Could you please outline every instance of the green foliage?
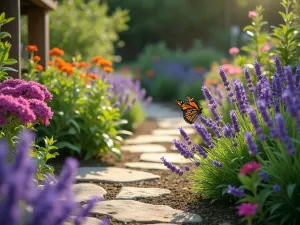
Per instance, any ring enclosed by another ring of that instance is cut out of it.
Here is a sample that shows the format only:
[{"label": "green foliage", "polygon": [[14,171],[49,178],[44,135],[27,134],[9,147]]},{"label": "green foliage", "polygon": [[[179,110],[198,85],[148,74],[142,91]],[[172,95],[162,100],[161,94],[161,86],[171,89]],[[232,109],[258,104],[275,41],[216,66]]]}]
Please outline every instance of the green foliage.
[{"label": "green foliage", "polygon": [[46,179],[48,175],[54,175],[54,169],[51,165],[47,165],[48,160],[54,158],[58,155],[60,155],[55,151],[58,149],[54,144],[56,141],[52,138],[54,137],[49,138],[47,137],[43,139],[45,148],[38,145],[35,145],[32,151],[30,154],[35,161],[36,161],[37,167],[36,177],[37,181],[42,181]]},{"label": "green foliage", "polygon": [[121,129],[132,131],[144,121],[146,117],[144,110],[142,106],[141,102],[137,101],[132,107],[125,115],[122,115],[122,119],[124,119],[129,122],[128,123],[121,126],[123,128]]},{"label": "green foliage", "polygon": [[[300,15],[296,14],[300,4],[299,1],[286,0],[282,0],[282,5],[284,8],[284,12],[279,12],[280,15],[285,23],[277,27],[273,26],[272,40],[275,44],[273,51],[275,54],[280,56],[281,61],[286,65],[290,65],[294,66],[298,64],[300,60],[300,48],[299,44],[300,38],[299,27],[300,25],[299,20],[299,16]],[[294,6],[295,12],[291,10],[292,4],[294,1]]]},{"label": "green foliage", "polygon": [[9,66],[14,64],[18,62],[15,59],[9,58],[9,53],[11,46],[11,44],[7,41],[4,42],[3,39],[7,38],[11,38],[11,36],[9,33],[2,31],[1,30],[2,26],[12,21],[15,18],[5,18],[5,14],[4,12],[0,14],[0,81],[1,81],[8,77],[7,76],[8,74],[6,73],[10,71],[13,72],[17,72],[16,70],[10,67]]}]

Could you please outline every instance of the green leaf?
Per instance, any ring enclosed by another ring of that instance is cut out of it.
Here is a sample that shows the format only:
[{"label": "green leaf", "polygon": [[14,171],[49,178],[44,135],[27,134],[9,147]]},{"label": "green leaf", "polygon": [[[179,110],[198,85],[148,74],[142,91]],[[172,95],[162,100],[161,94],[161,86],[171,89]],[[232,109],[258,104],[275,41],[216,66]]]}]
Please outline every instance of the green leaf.
[{"label": "green leaf", "polygon": [[0,70],[5,71],[19,72],[17,71],[19,70],[16,70],[10,67],[3,67],[1,68],[0,69]]},{"label": "green leaf", "polygon": [[278,209],[285,204],[283,203],[277,203],[271,206],[270,214],[272,214]]},{"label": "green leaf", "polygon": [[128,121],[124,119],[122,119],[115,122],[116,125],[121,125],[128,124]]},{"label": "green leaf", "polygon": [[116,155],[119,160],[121,159],[121,151],[119,149],[115,148],[111,148],[111,152],[115,153],[113,154]]},{"label": "green leaf", "polygon": [[7,32],[0,32],[0,39],[7,38],[5,37],[10,37],[11,39],[11,35]]},{"label": "green leaf", "polygon": [[287,187],[287,193],[289,198],[291,198],[295,189],[296,185],[297,184],[289,184]]},{"label": "green leaf", "polygon": [[133,133],[129,131],[125,130],[119,130],[118,133],[121,134],[130,136],[134,134]]},{"label": "green leaf", "polygon": [[68,131],[68,134],[73,135],[74,135],[78,132],[77,131],[74,127],[70,127]]},{"label": "green leaf", "polygon": [[240,175],[239,173],[238,178],[240,179],[241,183],[249,187],[250,186],[252,185],[252,179],[249,177],[244,175]]},{"label": "green leaf", "polygon": [[254,203],[258,201],[252,196],[246,196],[237,201],[237,203],[247,202],[251,202]]},{"label": "green leaf", "polygon": [[269,189],[263,189],[263,190],[259,192],[258,196],[259,202],[261,206],[264,205],[264,204],[266,200],[272,193],[273,192]]},{"label": "green leaf", "polygon": [[75,151],[80,154],[81,150],[81,146],[79,145],[75,145],[68,142],[57,142],[56,146],[60,149],[61,148],[68,148],[74,151]]}]

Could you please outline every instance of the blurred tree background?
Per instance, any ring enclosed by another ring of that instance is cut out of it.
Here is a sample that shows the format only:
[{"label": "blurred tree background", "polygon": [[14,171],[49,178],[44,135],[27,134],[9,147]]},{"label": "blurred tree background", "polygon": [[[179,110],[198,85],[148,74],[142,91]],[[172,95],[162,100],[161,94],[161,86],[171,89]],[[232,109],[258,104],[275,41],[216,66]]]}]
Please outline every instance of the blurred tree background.
[{"label": "blurred tree background", "polygon": [[241,28],[249,24],[248,11],[254,10],[256,5],[262,4],[267,9],[264,15],[266,20],[272,22],[271,26],[277,24],[282,20],[278,14],[280,7],[280,0],[186,0],[107,0],[109,7],[109,12],[113,13],[117,7],[129,10],[129,14],[131,18],[129,25],[129,29],[121,34],[120,37],[126,44],[123,48],[118,49],[118,54],[121,55],[124,61],[134,60],[137,56],[147,44],[156,43],[160,41],[164,41],[168,47],[173,49],[178,48],[185,50],[191,48],[195,39],[200,39],[205,46],[209,46],[227,53],[230,47],[230,26],[237,25]]}]

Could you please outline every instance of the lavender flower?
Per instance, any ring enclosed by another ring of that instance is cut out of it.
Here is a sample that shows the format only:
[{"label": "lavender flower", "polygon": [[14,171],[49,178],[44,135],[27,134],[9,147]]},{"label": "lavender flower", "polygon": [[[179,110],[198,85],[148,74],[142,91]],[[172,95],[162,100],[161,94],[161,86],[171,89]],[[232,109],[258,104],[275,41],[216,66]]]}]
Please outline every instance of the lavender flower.
[{"label": "lavender flower", "polygon": [[269,175],[266,173],[262,171],[260,171],[259,170],[258,175],[262,178],[263,182],[268,182],[269,178]]},{"label": "lavender flower", "polygon": [[234,96],[233,95],[233,91],[232,93],[230,85],[227,79],[226,73],[224,71],[222,67],[219,67],[219,74],[223,82],[225,89],[228,93],[228,97],[232,99],[233,102],[235,100],[231,98]]},{"label": "lavender flower", "polygon": [[236,116],[235,110],[231,110],[230,112],[230,116],[232,123],[232,124],[234,131],[238,133],[240,131],[240,127]]},{"label": "lavender flower", "polygon": [[258,149],[252,138],[252,133],[250,132],[245,132],[244,134],[245,140],[249,150],[249,153],[252,155],[256,155],[258,153]]},{"label": "lavender flower", "polygon": [[273,79],[272,82],[272,92],[273,90],[272,94],[275,99],[281,99],[281,98],[283,91],[283,85],[281,80],[278,74],[279,73],[274,73]]},{"label": "lavender flower", "polygon": [[103,198],[96,196],[93,197],[93,198],[87,201],[87,203],[86,207],[82,208],[79,212],[77,216],[74,221],[74,225],[80,225],[84,224],[83,222],[85,221],[87,216],[89,216],[89,214],[91,210],[95,205],[98,202],[102,200],[103,200]]},{"label": "lavender flower", "polygon": [[284,80],[284,76],[281,64],[279,58],[280,57],[275,56],[274,59],[276,68],[276,72],[279,76],[282,81]]},{"label": "lavender flower", "polygon": [[296,150],[293,148],[292,143],[285,127],[284,120],[279,112],[275,117],[277,128],[277,133],[282,142],[286,145],[288,153],[288,155],[292,155],[295,154]]},{"label": "lavender flower", "polygon": [[211,139],[211,135],[208,132],[204,126],[197,124],[199,123],[195,123],[193,124],[196,129],[198,133],[202,138],[205,144],[207,144],[211,149],[214,146]]},{"label": "lavender flower", "polygon": [[222,117],[215,106],[214,108],[213,105],[209,105],[209,109],[213,116],[216,120],[217,124],[220,125],[222,121]]},{"label": "lavender flower", "polygon": [[204,95],[207,100],[208,100],[209,104],[214,105],[216,106],[216,102],[214,98],[212,96],[209,90],[204,86],[203,85],[202,90]]},{"label": "lavender flower", "polygon": [[180,176],[183,175],[183,171],[179,168],[176,167],[176,166],[169,162],[163,157],[161,157],[161,159],[164,165],[173,172],[174,172]]},{"label": "lavender flower", "polygon": [[265,102],[260,100],[258,101],[257,102],[258,109],[266,125],[270,128],[272,127],[273,123],[273,121],[272,121],[267,109],[265,106]]},{"label": "lavender flower", "polygon": [[207,158],[207,152],[199,145],[194,145],[199,154],[204,158]]},{"label": "lavender flower", "polygon": [[245,93],[245,91],[241,82],[236,80],[233,83],[237,101],[237,105],[239,109],[242,114],[246,113],[249,106],[249,103]]},{"label": "lavender flower", "polygon": [[221,132],[221,128],[218,126],[218,122],[213,122],[213,124],[211,128],[215,135],[219,138],[223,137],[222,136]]},{"label": "lavender flower", "polygon": [[175,146],[180,153],[180,154],[186,158],[194,158],[194,156],[193,152],[188,149],[184,144],[179,141],[175,140],[173,140],[173,142]]},{"label": "lavender flower", "polygon": [[281,191],[281,187],[277,184],[273,185],[273,191],[278,193],[279,192]]},{"label": "lavender flower", "polygon": [[199,161],[195,161],[194,163],[196,166],[200,166],[200,162]]},{"label": "lavender flower", "polygon": [[234,136],[234,132],[230,124],[227,124],[222,128],[224,136],[227,138],[235,137]]},{"label": "lavender flower", "polygon": [[219,168],[221,168],[222,167],[222,163],[215,160],[213,160],[212,163],[213,165]]},{"label": "lavender flower", "polygon": [[249,108],[248,113],[250,121],[252,124],[255,130],[257,135],[260,135],[260,139],[261,141],[265,139],[264,134],[263,136],[263,132],[261,128],[257,117],[256,114],[255,110],[253,108]]},{"label": "lavender flower", "polygon": [[191,170],[189,169],[191,168],[187,165],[184,165],[184,169],[187,171]]},{"label": "lavender flower", "polygon": [[284,92],[282,97],[284,102],[291,117],[297,117],[298,113],[297,102],[294,100],[298,99],[298,96],[294,97],[293,96],[292,92],[288,89],[287,88]]},{"label": "lavender flower", "polygon": [[212,127],[213,121],[211,118],[206,118],[202,115],[200,115],[199,118],[200,122],[202,122],[205,126],[210,127]]},{"label": "lavender flower", "polygon": [[284,66],[285,75],[286,79],[287,87],[292,94],[296,94],[297,91],[295,81],[294,75],[290,66],[286,66],[285,68]]},{"label": "lavender flower", "polygon": [[295,79],[295,84],[298,90],[299,90],[300,84],[300,66],[297,66],[296,70]]},{"label": "lavender flower", "polygon": [[257,79],[259,82],[262,78],[262,74],[260,66],[257,60],[255,60],[254,64],[255,62],[254,67]]},{"label": "lavender flower", "polygon": [[244,190],[239,188],[236,188],[230,185],[228,185],[227,189],[227,193],[233,195],[235,197],[236,197],[240,198],[244,196],[245,194]]},{"label": "lavender flower", "polygon": [[250,92],[254,92],[253,85],[251,78],[251,76],[248,68],[245,68],[244,70],[244,74],[246,79],[248,88]]},{"label": "lavender flower", "polygon": [[179,129],[181,135],[189,146],[190,144],[191,146],[192,142],[190,138],[187,134],[183,129],[182,127],[180,128]]}]

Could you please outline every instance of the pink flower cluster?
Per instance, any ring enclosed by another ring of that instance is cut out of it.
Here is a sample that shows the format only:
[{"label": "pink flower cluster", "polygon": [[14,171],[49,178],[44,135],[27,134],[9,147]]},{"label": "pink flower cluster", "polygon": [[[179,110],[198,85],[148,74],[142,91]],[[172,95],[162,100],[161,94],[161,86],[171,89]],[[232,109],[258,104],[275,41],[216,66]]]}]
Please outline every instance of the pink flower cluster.
[{"label": "pink flower cluster", "polygon": [[258,204],[254,203],[242,203],[241,205],[237,206],[238,210],[238,214],[241,216],[254,216],[256,215],[256,211],[259,206]]},{"label": "pink flower cluster", "polygon": [[239,52],[240,51],[239,48],[235,47],[233,47],[229,49],[229,54],[232,55],[237,55]]},{"label": "pink flower cluster", "polygon": [[223,64],[222,67],[225,73],[227,73],[229,75],[242,74],[243,72],[241,67],[232,65],[233,64]]},{"label": "pink flower cluster", "polygon": [[254,11],[249,11],[248,14],[249,19],[250,18],[254,18],[257,17],[257,13]]},{"label": "pink flower cluster", "polygon": [[45,101],[51,101],[52,97],[51,93],[42,85],[36,82],[32,81],[26,82],[28,81],[17,79],[9,79],[0,84],[0,125],[3,125],[9,122],[9,118],[11,117],[19,119],[22,124],[33,123],[38,122],[45,125],[49,125],[51,123],[48,121],[52,118],[53,114],[50,107],[48,107]]},{"label": "pink flower cluster", "polygon": [[239,173],[243,175],[247,175],[252,173],[258,170],[263,166],[255,161],[251,161],[253,162],[250,162],[246,164],[244,164],[242,168],[241,168]]}]

